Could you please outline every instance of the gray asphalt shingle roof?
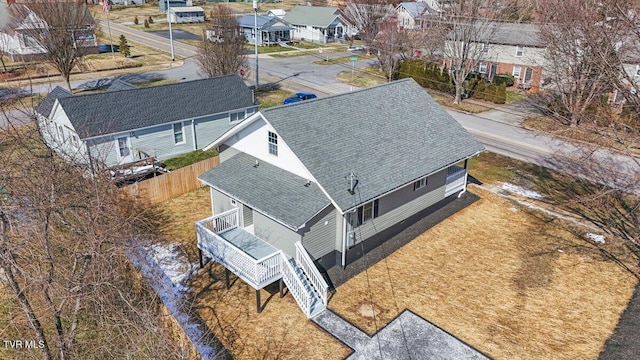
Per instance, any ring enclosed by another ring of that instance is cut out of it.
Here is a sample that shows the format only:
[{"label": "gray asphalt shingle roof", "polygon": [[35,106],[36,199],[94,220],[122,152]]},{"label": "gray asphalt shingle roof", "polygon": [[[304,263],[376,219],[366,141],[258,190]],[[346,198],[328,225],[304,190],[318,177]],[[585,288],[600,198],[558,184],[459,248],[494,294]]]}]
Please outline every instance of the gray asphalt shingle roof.
[{"label": "gray asphalt shingle roof", "polygon": [[[478,42],[488,42],[491,44],[516,45],[534,47],[544,47],[546,46],[540,36],[540,30],[539,26],[535,24],[517,23],[501,23],[495,22],[487,25],[483,24],[477,26],[478,29],[482,29],[486,34],[485,35],[477,34]],[[452,35],[450,34],[448,39],[453,39]]]},{"label": "gray asphalt shingle roof", "polygon": [[127,131],[213,114],[254,106],[252,91],[237,74],[219,77],[185,82],[160,86],[108,92],[63,98],[59,101],[81,139]]},{"label": "gray asphalt shingle roof", "polygon": [[301,6],[296,6],[283,17],[283,19],[291,24],[298,25],[306,25],[318,27],[327,27],[338,17],[337,8],[333,7],[302,6]]},{"label": "gray asphalt shingle roof", "polygon": [[309,186],[305,186],[307,180],[263,161],[259,161],[259,165],[255,166],[257,159],[247,154],[241,153],[223,162],[218,166],[200,176],[200,179],[214,188],[233,197],[250,207],[293,228],[297,229],[313,216],[330,204],[330,202],[317,185],[313,183]]},{"label": "gray asphalt shingle roof", "polygon": [[[287,22],[275,16],[271,16],[257,15],[257,22],[258,28],[263,30],[270,29],[276,30],[285,29],[289,29],[290,27]],[[254,15],[245,15],[238,19],[237,21],[240,26],[244,28],[253,28],[255,24]],[[278,23],[284,24],[286,26],[273,26]]]},{"label": "gray asphalt shingle roof", "polygon": [[418,18],[424,14],[427,13],[429,8],[426,2],[403,2],[398,5],[404,7],[405,9],[413,19]]},{"label": "gray asphalt shingle roof", "polygon": [[125,90],[136,89],[139,88],[131,84],[120,79],[115,79],[106,91],[109,92]]},{"label": "gray asphalt shingle roof", "polygon": [[55,100],[68,97],[72,97],[74,95],[68,91],[60,86],[56,86],[38,105],[35,110],[41,115],[47,117],[51,114],[51,111],[55,103]]},{"label": "gray asphalt shingle roof", "polygon": [[[411,78],[357,91],[262,110],[263,116],[275,129],[284,142],[288,145],[332,199],[344,211],[480,152],[485,149]],[[355,195],[350,195],[348,176],[352,171],[359,181]]]}]

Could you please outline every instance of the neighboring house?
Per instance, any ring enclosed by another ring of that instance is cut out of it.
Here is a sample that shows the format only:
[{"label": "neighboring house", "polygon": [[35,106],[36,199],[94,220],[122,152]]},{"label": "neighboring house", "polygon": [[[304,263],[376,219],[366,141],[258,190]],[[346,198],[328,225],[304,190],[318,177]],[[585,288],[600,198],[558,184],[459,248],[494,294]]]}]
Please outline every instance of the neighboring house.
[{"label": "neighboring house", "polygon": [[[44,56],[46,51],[29,33],[36,29],[47,29],[47,24],[34,13],[31,11],[18,11],[18,7],[28,9],[24,4],[12,4],[8,7],[10,20],[4,28],[0,29],[0,48],[13,62],[20,61],[27,62],[41,60]],[[86,50],[86,53],[98,53],[97,42],[94,29],[87,25],[85,29],[76,29],[68,34],[73,37],[75,45]]]},{"label": "neighboring house", "polygon": [[[257,43],[261,46],[266,45],[274,45],[283,42],[289,42],[291,38],[292,27],[288,22],[278,17],[272,16],[257,15],[258,37]],[[255,38],[254,34],[255,20],[254,15],[245,15],[238,19],[238,23],[241,28],[245,38],[250,44],[254,44]]]},{"label": "neighboring house", "polygon": [[410,30],[421,29],[424,27],[424,21],[430,14],[430,9],[426,2],[402,2],[396,7],[397,21],[399,28]]},{"label": "neighboring house", "polygon": [[483,147],[411,78],[352,92],[261,110],[227,132],[206,148],[217,148],[220,153],[220,165],[200,176],[200,180],[211,187],[212,216],[197,223],[198,246],[202,256],[218,261],[257,290],[281,278],[309,317],[325,308],[327,286],[315,264],[325,269],[335,266],[345,266],[362,255],[362,249],[372,249],[406,226],[405,220],[432,211],[466,190],[467,160],[483,151]]},{"label": "neighboring house", "polygon": [[252,92],[238,75],[220,77],[145,88],[137,88],[74,96],[59,88],[54,89],[41,103],[36,110],[39,120],[39,124],[48,144],[64,157],[74,159],[83,163],[100,164],[110,167],[126,164],[151,157],[158,160],[162,160],[203,148],[246,117],[257,111],[257,105]]},{"label": "neighboring house", "polygon": [[164,13],[165,12],[167,11],[167,6],[168,4],[170,8],[179,7],[183,7],[192,6],[192,0],[159,0],[158,2],[160,11]]},{"label": "neighboring house", "polygon": [[189,6],[183,7],[171,7],[167,13],[167,21],[170,21],[172,23],[201,23],[205,21],[205,13],[203,8],[199,7]]},{"label": "neighboring house", "polygon": [[282,18],[293,26],[292,39],[309,41],[319,43],[328,43],[343,40],[345,35],[349,35],[355,32],[355,28],[346,20],[338,8],[332,7],[300,6],[296,6]]},{"label": "neighboring house", "polygon": [[[490,80],[497,74],[505,74],[514,75],[516,87],[538,91],[543,84],[543,72],[545,64],[545,45],[540,38],[538,26],[534,24],[512,23],[493,23],[487,31],[490,35],[485,37],[478,35],[478,42],[471,44],[456,44],[450,40],[446,42],[445,47],[452,46],[477,46],[482,48],[481,55],[477,60],[477,66],[475,70]],[[449,67],[448,58],[445,63]]]},{"label": "neighboring house", "polygon": [[266,14],[266,16],[274,16],[280,18],[284,17],[286,15],[286,11],[283,9],[271,9],[273,10],[269,10]]}]

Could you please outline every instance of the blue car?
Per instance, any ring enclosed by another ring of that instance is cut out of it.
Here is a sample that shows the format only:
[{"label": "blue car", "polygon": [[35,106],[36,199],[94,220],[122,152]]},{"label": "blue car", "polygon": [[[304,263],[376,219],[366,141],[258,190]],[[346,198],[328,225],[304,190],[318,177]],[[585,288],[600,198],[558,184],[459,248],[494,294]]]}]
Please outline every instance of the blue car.
[{"label": "blue car", "polygon": [[284,99],[283,104],[289,104],[296,103],[301,101],[306,100],[317,98],[316,94],[304,92],[299,92],[294,95],[294,96]]}]

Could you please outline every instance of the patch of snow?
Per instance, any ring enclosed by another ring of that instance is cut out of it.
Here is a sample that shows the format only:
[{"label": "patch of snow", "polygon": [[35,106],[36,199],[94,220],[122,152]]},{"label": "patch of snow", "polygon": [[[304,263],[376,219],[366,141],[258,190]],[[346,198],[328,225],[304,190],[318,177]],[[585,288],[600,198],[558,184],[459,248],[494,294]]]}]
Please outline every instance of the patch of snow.
[{"label": "patch of snow", "polygon": [[588,238],[592,241],[597,243],[604,244],[605,244],[605,239],[604,235],[592,233],[587,233],[586,236]]},{"label": "patch of snow", "polygon": [[181,253],[178,244],[171,244],[165,245],[155,244],[148,247],[150,257],[158,266],[175,287],[181,291],[185,290],[185,282],[196,269],[196,264],[192,263],[189,263],[185,255]]},{"label": "patch of snow", "polygon": [[513,184],[507,183],[502,183],[500,187],[501,189],[511,193],[523,196],[530,199],[538,200],[543,198],[543,195],[537,192],[530,190],[524,188]]}]

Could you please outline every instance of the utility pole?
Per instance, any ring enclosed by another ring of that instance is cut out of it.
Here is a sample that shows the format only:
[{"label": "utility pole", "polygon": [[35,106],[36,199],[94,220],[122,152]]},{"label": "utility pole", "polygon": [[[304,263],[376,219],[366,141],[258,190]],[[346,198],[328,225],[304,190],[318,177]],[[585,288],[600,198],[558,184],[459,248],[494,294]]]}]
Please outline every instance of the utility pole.
[{"label": "utility pole", "polygon": [[258,59],[258,25],[257,18],[258,4],[258,0],[253,0],[254,16],[254,44],[255,66],[255,91],[257,91],[259,86],[259,75],[258,70],[259,72]]},{"label": "utility pole", "polygon": [[170,42],[171,62],[175,61],[174,47],[173,45],[172,26],[170,11],[170,0],[166,0],[167,6],[167,19],[169,23],[169,36]]}]

